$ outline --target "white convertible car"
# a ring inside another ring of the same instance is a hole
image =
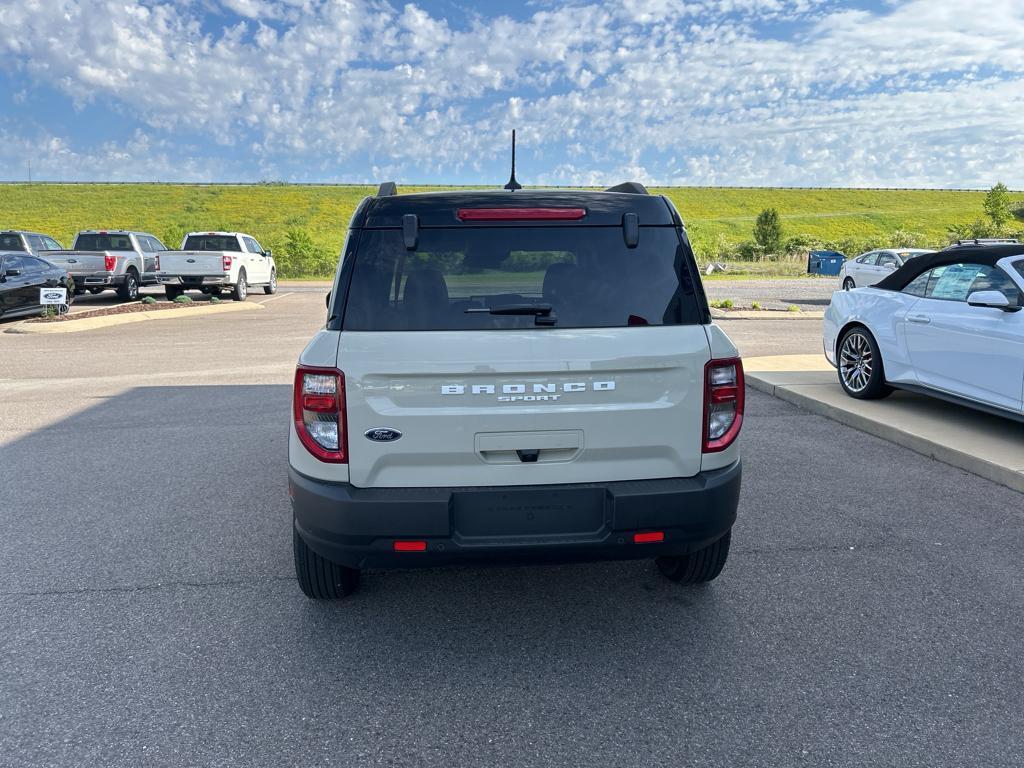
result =
[[[835,292],[824,318],[824,351],[830,363],[837,368],[840,383],[850,396],[861,399],[883,398],[896,388],[922,392],[983,410],[1024,420],[1024,285],[1024,244],[959,246],[916,257],[873,287]]]

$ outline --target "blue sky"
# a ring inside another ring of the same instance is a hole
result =
[[[60,180],[371,182],[387,178],[404,183],[503,183],[507,177],[509,130],[519,128],[521,181],[548,184],[601,184],[633,179],[659,184],[807,186],[987,187],[997,180],[1024,188],[1024,151],[1019,120],[1024,92],[1024,3],[1016,0],[909,0],[902,2],[815,0],[646,0],[466,4],[455,0],[403,3],[357,0],[38,0],[0,5],[0,180],[35,179]]]

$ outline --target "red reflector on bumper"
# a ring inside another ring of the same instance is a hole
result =
[[[422,552],[427,550],[427,541],[394,541],[393,546],[394,551],[399,552]]]
[[[656,531],[654,532],[647,532],[635,533],[633,539],[634,543],[658,543],[664,541],[664,533],[660,531]]]

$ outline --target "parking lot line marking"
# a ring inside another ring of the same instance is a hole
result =
[[[264,304],[270,301],[287,297],[295,294],[290,292],[288,293],[279,294],[271,296],[254,303]]]

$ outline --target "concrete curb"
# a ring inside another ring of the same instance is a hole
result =
[[[4,333],[37,334],[73,333],[133,323],[150,321],[180,319],[184,317],[191,317],[232,312],[263,309],[263,305],[253,302],[233,302],[213,306],[185,307],[166,310],[108,315],[51,323],[36,323],[24,321],[4,330]]]
[[[839,406],[822,400],[792,385],[774,382],[761,372],[751,372],[746,375],[747,384],[752,388],[791,403],[804,409],[909,449],[926,456],[977,475],[1024,494],[1024,471],[952,446],[927,435],[917,433],[909,428],[885,421],[861,410],[864,402],[851,399],[849,407]],[[978,413],[975,418],[981,424],[990,419],[1000,419]],[[946,405],[937,400],[936,408],[955,407]],[[969,417],[974,420],[975,414],[970,411]]]

